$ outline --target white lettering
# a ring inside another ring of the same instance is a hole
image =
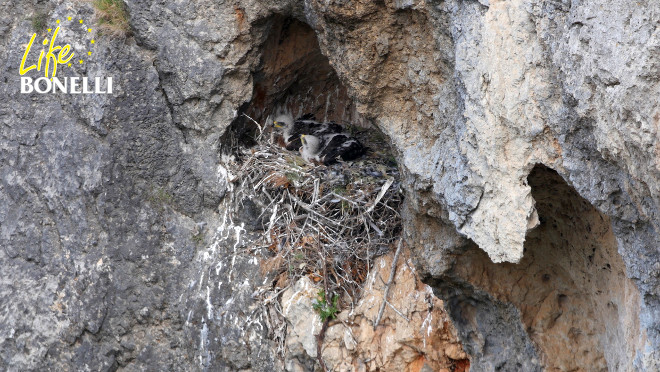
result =
[[[64,84],[59,78],[55,77],[53,79],[53,88],[52,93],[54,93],[58,90],[58,88],[61,93],[67,93],[67,82],[68,82],[67,78],[64,78]]]
[[[33,79],[30,77],[23,76],[22,78],[21,76],[21,94],[30,93],[34,90],[32,85]]]
[[[101,90],[101,77],[95,77],[95,84],[94,82],[95,89],[94,93],[99,94],[101,94],[106,93]]]
[[[113,77],[95,77],[92,83],[88,77],[69,77],[59,78],[55,77],[51,78],[45,77],[41,77],[36,79],[23,75],[20,79],[20,93],[27,94],[35,92],[40,94],[47,93],[82,94],[113,94]]]
[[[49,92],[52,88],[52,83],[50,79],[46,77],[42,77],[37,79],[36,79],[34,83],[34,88],[36,92],[41,94]],[[45,82],[46,83],[46,87],[45,91],[40,89],[41,85],[41,82]]]
[[[83,94],[89,94],[93,93],[93,91],[89,89],[88,84],[88,77],[83,77]]]
[[[79,94],[82,92],[79,90],[80,86],[79,81],[79,77],[71,77],[70,80],[70,93],[73,94]]]

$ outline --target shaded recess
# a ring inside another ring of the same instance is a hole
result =
[[[331,120],[343,124],[348,123],[362,127],[369,126],[368,122],[357,114],[355,105],[349,97],[346,89],[327,59],[321,52],[314,30],[306,24],[293,18],[276,15],[266,20],[268,35],[260,48],[260,63],[253,73],[254,88],[251,100],[240,108],[236,119],[227,130],[233,144],[250,145],[256,129],[254,123],[241,114],[245,114],[262,124],[279,110],[287,109],[296,117],[305,113],[314,113],[318,120],[327,121]]]
[[[477,358],[492,359],[494,354],[503,353],[517,343],[519,348],[529,351],[521,337],[532,341],[541,367],[549,371],[604,371],[631,370],[635,351],[642,348],[644,335],[639,332],[639,293],[631,280],[626,276],[624,263],[617,251],[617,244],[609,219],[584,199],[553,170],[538,164],[529,175],[528,180],[542,224],[528,234],[523,259],[517,264],[508,263],[494,264],[482,250],[472,244],[465,253],[458,256],[447,283],[435,283],[446,298],[451,315],[461,332],[468,351]],[[493,367],[508,370],[516,369],[509,356],[509,361]]]

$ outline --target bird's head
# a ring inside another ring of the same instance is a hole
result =
[[[276,116],[272,124],[272,126],[278,129],[281,129],[292,128],[294,123],[293,116],[290,114],[281,114],[277,116]]]

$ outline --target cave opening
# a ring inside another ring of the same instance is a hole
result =
[[[255,144],[254,139],[258,129],[252,119],[263,125],[271,117],[284,110],[289,111],[295,118],[308,113],[314,114],[318,121],[332,121],[344,125],[348,124],[360,128],[377,129],[357,111],[356,105],[349,96],[348,91],[331,65],[327,57],[322,54],[315,32],[309,25],[296,19],[277,14],[264,21],[269,32],[260,48],[260,62],[252,74],[254,87],[251,100],[240,107],[237,117],[231,124],[225,135],[223,142],[226,148],[235,148],[239,146],[251,146]]]
[[[461,282],[468,283],[472,289],[460,299],[454,298],[453,318],[480,334],[478,316],[461,309],[479,292],[489,294],[491,304],[508,304],[513,306],[520,319],[511,323],[522,323],[512,328],[522,328],[534,345],[545,369],[552,371],[613,370],[631,370],[636,351],[642,347],[644,335],[640,334],[639,319],[639,293],[633,282],[626,276],[624,263],[617,249],[617,242],[609,219],[578,194],[557,172],[543,165],[536,165],[527,178],[542,223],[527,234],[524,256],[519,263],[493,263],[484,252],[473,244],[466,253],[456,258],[455,273]],[[482,338],[497,339],[490,334]]]

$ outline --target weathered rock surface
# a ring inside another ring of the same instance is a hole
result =
[[[0,268],[0,370],[188,370],[278,370],[259,308],[253,308],[252,292],[263,282],[253,255],[241,255],[245,230],[238,221],[234,225],[217,208],[228,186],[216,159],[220,127],[214,135],[197,137],[176,119],[185,114],[173,111],[165,75],[154,66],[164,62],[155,51],[139,45],[141,38],[115,39],[98,36],[93,55],[84,64],[62,71],[59,76],[113,76],[116,92],[112,95],[19,94],[18,67],[26,44],[33,32],[31,16],[46,13],[49,27],[70,15],[95,29],[90,4],[70,1],[38,2],[2,2],[0,29],[2,83],[0,89]],[[85,33],[63,27],[59,42],[71,44],[75,52],[84,55],[89,41]],[[178,65],[187,70],[197,67],[212,74],[222,69],[218,64],[201,66],[190,50],[185,59],[192,65]],[[197,44],[179,43],[169,52],[183,56],[181,48],[195,48]],[[161,34],[160,47],[168,47],[171,35]],[[188,82],[191,87],[207,78]]]
[[[516,327],[521,339],[525,339],[523,329],[540,350],[541,365],[550,370],[575,370],[589,366],[588,370],[635,370],[633,356],[644,347],[646,336],[639,327],[640,297],[634,282],[625,276],[625,264],[617,252],[617,246],[610,221],[567,185],[557,173],[539,165],[530,174],[528,179],[541,221],[541,226],[529,233],[525,245],[525,255],[519,264],[494,264],[483,251],[472,245],[456,257],[455,266],[447,273],[451,278],[436,281],[434,286],[448,302],[452,317],[466,337],[476,338],[468,348],[469,354],[486,356],[482,360],[498,360],[486,344],[499,336],[481,325],[479,319],[510,316],[521,319],[522,328]],[[502,340],[499,355],[524,354]],[[452,282],[470,286],[460,293]],[[472,299],[478,299],[482,304],[463,300],[467,291]],[[481,364],[482,369],[492,370],[496,365]],[[497,304],[508,304],[498,310]]]
[[[472,370],[596,369],[654,371],[660,369],[660,235],[659,44],[660,2],[648,0],[634,2],[514,0],[508,1],[362,0],[216,1],[126,1],[134,36],[121,40],[101,37],[90,60],[62,74],[115,77],[115,95],[19,95],[18,65],[32,30],[31,16],[43,12],[50,24],[72,13],[93,24],[91,7],[82,1],[7,1],[0,4],[0,268],[0,369],[127,370],[282,370],[267,324],[269,314],[251,296],[267,283],[252,255],[244,252],[254,221],[231,221],[221,200],[229,186],[218,159],[227,128],[242,129],[242,111],[263,119],[278,105],[302,101],[297,110],[311,110],[333,118],[375,123],[392,140],[407,176],[406,236],[419,272],[443,300],[471,360]],[[85,38],[71,31],[60,36],[82,53]],[[583,351],[580,357],[570,355],[569,344]]]
[[[374,327],[383,299],[385,284],[389,279],[394,252],[375,260],[373,270],[365,281],[366,292],[355,308],[339,313],[336,320],[330,321],[322,346],[322,357],[327,367],[333,371],[468,371],[469,362],[455,331],[444,309],[443,302],[433,295],[431,288],[419,281],[408,255],[404,254],[399,258],[393,283],[389,290],[388,303],[378,326]],[[287,370],[292,371],[306,370],[300,360],[308,362],[317,358],[317,336],[321,332],[322,324],[312,307],[322,287],[313,283],[305,276],[284,293],[282,299],[283,313],[289,323],[287,342],[288,357]]]
[[[310,23],[318,30],[321,47],[357,101],[359,109],[389,135],[401,153],[402,162],[410,173],[408,229],[418,261],[428,275],[446,280],[454,292],[449,307],[477,301],[486,313],[473,317],[482,339],[462,339],[475,350],[473,366],[511,370],[540,368],[556,355],[543,356],[543,347],[522,326],[519,307],[496,301],[490,292],[473,293],[473,282],[454,279],[454,258],[465,244],[453,229],[472,240],[495,262],[520,262],[530,230],[540,223],[527,177],[539,162],[557,171],[574,189],[610,219],[626,276],[632,279],[642,300],[638,308],[633,296],[626,299],[624,314],[640,311],[638,330],[629,335],[628,344],[637,346],[618,361],[607,361],[612,370],[654,370],[658,368],[658,285],[657,270],[659,239],[658,193],[659,177],[657,99],[659,86],[653,73],[657,60],[657,3],[645,2],[629,6],[612,6],[608,3],[512,1],[482,2],[453,1],[439,2],[359,2],[349,11],[339,2],[312,2],[308,6]],[[475,352],[480,345],[495,345],[483,356]],[[626,315],[620,315],[619,327],[627,327]],[[510,288],[532,286],[521,281]],[[597,340],[603,335],[597,331],[592,334]],[[603,301],[592,296],[584,301]],[[650,98],[642,104],[639,97]]]

